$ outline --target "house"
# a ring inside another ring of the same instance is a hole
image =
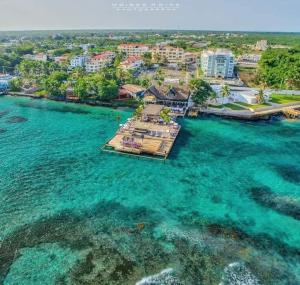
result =
[[[173,86],[165,85],[160,87],[156,86],[152,86],[145,91],[144,96],[144,100],[145,104],[158,104],[170,107],[172,112],[180,115],[184,115],[186,111],[192,104],[191,97],[191,93],[189,89],[185,87]]]
[[[240,102],[250,104],[258,104],[257,95],[258,97],[259,91],[254,89],[250,89],[248,90],[232,90],[230,95],[234,102]],[[264,96],[264,98],[266,102],[269,101],[269,94],[265,93]]]
[[[120,67],[121,68],[124,70],[128,70],[137,69],[141,67],[144,63],[140,56],[129,56],[125,61],[121,62]]]
[[[89,59],[86,63],[85,67],[87,72],[92,73],[90,72],[95,72],[99,71],[104,68],[111,65],[115,57],[115,53],[108,51],[100,54],[98,54]]]
[[[204,74],[204,76],[208,77],[223,78],[230,78],[234,77],[234,69],[235,65],[234,56],[232,52],[228,50],[216,49],[218,50],[210,50],[204,51],[201,55],[201,68]]]
[[[131,84],[125,84],[127,85],[123,85],[119,90],[119,99],[134,98],[139,98],[143,97],[144,93],[146,90],[146,89],[140,86]]]
[[[146,53],[149,52],[150,52],[150,47],[144,44],[138,43],[130,43],[128,44],[122,44],[118,46],[118,51],[121,52],[122,52],[129,56],[141,56]]]
[[[78,55],[76,56],[72,58],[71,57],[70,63],[70,67],[73,68],[80,67],[84,67],[86,62],[88,59],[88,57],[84,55]]]
[[[258,103],[257,96],[259,92],[259,91],[255,89],[245,88],[232,88],[230,89],[230,93],[228,97],[223,98],[221,94],[222,86],[220,85],[211,85],[212,89],[216,92],[217,96],[217,98],[210,101],[210,103],[222,104],[233,103],[240,103],[238,102],[244,103],[251,104],[253,105]],[[269,101],[269,94],[265,93],[264,95],[265,101]]]
[[[60,55],[62,56],[58,56],[54,57],[54,61],[59,64],[61,64],[67,61],[68,60],[68,56],[66,55]]]
[[[47,62],[48,58],[48,55],[43,53],[39,53],[34,55],[30,54],[27,54],[23,56],[24,59],[38,61]]]
[[[184,50],[181,48],[169,46],[157,46],[152,49],[152,57],[154,61],[165,61],[172,64],[183,64],[185,60],[184,54],[185,56]]]

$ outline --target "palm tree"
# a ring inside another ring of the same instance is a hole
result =
[[[265,102],[264,94],[264,90],[262,89],[260,89],[256,97],[258,105],[259,104],[264,104]]]
[[[230,94],[230,89],[228,85],[224,85],[221,90],[221,95],[223,98],[223,106],[224,104],[224,98],[229,96]]]

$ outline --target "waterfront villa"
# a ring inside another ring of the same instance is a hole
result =
[[[215,101],[213,102],[218,104],[237,103],[242,102],[240,103],[245,103],[255,105],[253,104],[258,104],[257,96],[259,92],[259,91],[255,89],[245,88],[240,88],[234,87],[230,89],[230,93],[228,97],[224,98],[223,98],[221,94],[222,86],[220,85],[211,85],[212,89],[214,90],[217,95],[217,98],[212,101]],[[266,102],[269,101],[269,93],[265,92],[264,97]]]
[[[142,98],[144,95],[144,91],[145,93],[146,89],[140,86],[131,84],[126,84],[120,87],[122,88],[119,89],[119,93],[118,97],[119,99],[136,98]]]
[[[204,74],[204,76],[208,77],[223,78],[233,78],[234,76],[234,69],[235,65],[234,56],[232,52],[228,50],[217,49],[216,51],[212,50],[204,51],[201,56],[201,68]]]
[[[108,51],[100,54],[98,54],[94,56],[87,61],[85,66],[88,73],[100,71],[102,69],[112,64],[113,60],[115,57],[115,53],[113,52]]]
[[[184,116],[188,108],[188,107],[192,106],[191,96],[191,92],[187,87],[171,86],[166,85],[162,86],[155,86],[153,85],[145,91],[144,96],[144,100],[145,104],[160,104],[165,106],[170,107],[172,112]]]

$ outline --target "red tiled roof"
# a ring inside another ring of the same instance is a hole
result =
[[[98,60],[102,60],[106,59],[114,54],[111,52],[103,52],[103,53],[95,55],[92,59]]]
[[[121,63],[123,65],[129,65],[136,62],[137,61],[138,61],[142,60],[140,56],[129,56],[126,60]]]

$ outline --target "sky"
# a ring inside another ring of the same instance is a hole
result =
[[[0,0],[0,30],[29,30],[92,29],[161,29],[196,30],[219,30],[242,31],[267,31],[300,32],[300,0],[114,0],[110,1],[106,0]]]

